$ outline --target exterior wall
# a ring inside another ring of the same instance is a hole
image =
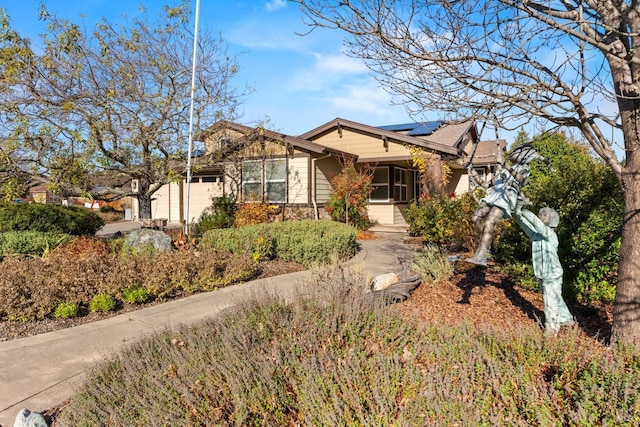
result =
[[[402,145],[389,141],[387,144],[389,150],[385,149],[383,140],[379,137],[375,137],[345,129],[342,129],[342,138],[336,129],[313,140],[313,142],[332,148],[343,151],[356,154],[361,158],[382,159],[393,157],[410,157],[409,150]]]
[[[319,159],[315,163],[315,199],[316,203],[321,204],[325,203],[328,201],[331,190],[330,179],[341,172],[341,167],[340,162],[334,157],[329,157],[331,158]]]
[[[403,214],[402,215],[402,211],[408,207],[408,204],[405,204],[401,205],[394,205],[393,208],[393,225],[398,225],[407,226],[408,228],[408,223],[407,223]]]
[[[370,221],[382,225],[388,225],[394,223],[394,205],[390,204],[369,204],[367,209]]]
[[[308,156],[301,156],[288,159],[287,183],[288,191],[287,203],[304,204],[308,204],[310,197],[309,179],[310,161]]]
[[[469,191],[469,179],[467,171],[463,169],[453,169],[452,171],[453,173],[445,191],[448,193],[454,193],[459,196]]]
[[[152,197],[151,210],[152,218],[164,218],[169,220],[169,222],[179,222],[181,218],[181,184],[172,183],[162,186]],[[137,216],[139,217],[139,211]]]

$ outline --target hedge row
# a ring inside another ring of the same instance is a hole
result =
[[[307,266],[317,263],[325,263],[333,259],[344,260],[355,255],[356,245],[356,229],[341,223],[330,221],[305,220],[264,224],[231,229],[217,229],[208,231],[202,236],[199,246],[203,248],[212,248],[237,253],[248,253],[253,255],[254,259],[263,258],[277,258],[287,261],[293,261]]]
[[[0,206],[0,232],[17,231],[33,231],[62,233],[74,235],[93,235],[104,225],[104,221],[94,212],[85,208],[72,206],[48,205],[35,203],[31,204],[3,203]]]
[[[21,255],[36,256],[40,257],[44,255],[49,251],[54,249],[60,245],[73,239],[71,235],[55,232],[23,231],[12,231],[10,232],[4,232],[0,233],[0,259],[5,256],[10,255]]]
[[[7,256],[0,264],[3,273],[0,277],[0,320],[13,320],[30,321],[51,317],[59,304],[76,304],[86,310],[95,296],[101,294],[108,295],[119,301],[127,301],[127,292],[133,289],[144,289],[151,299],[167,299],[182,295],[211,290],[249,279],[257,273],[257,264],[246,257],[211,251],[198,251],[190,250],[167,252],[132,254],[121,254],[109,252],[109,248],[77,254],[72,243],[67,251],[67,245],[51,252],[47,258],[30,258]]]

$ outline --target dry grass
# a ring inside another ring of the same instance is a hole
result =
[[[530,331],[505,332],[462,324],[444,326],[411,321],[397,306],[383,307],[362,293],[364,277],[349,270],[335,267],[321,270],[303,287],[314,290],[290,303],[268,295],[257,297],[217,318],[186,328],[162,333],[139,342],[120,355],[92,370],[86,383],[63,413],[65,425],[84,426],[109,425],[271,426],[300,425],[320,426],[509,425],[637,425],[640,420],[640,355],[629,350],[591,345],[571,331],[551,340]]]

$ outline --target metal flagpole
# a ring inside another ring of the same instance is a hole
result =
[[[193,126],[194,104],[196,70],[197,48],[198,27],[199,15],[199,9],[200,1],[196,0],[195,21],[194,37],[193,50],[192,65],[190,103],[189,130],[188,139],[188,151],[186,177],[185,222],[185,234],[189,236],[189,212],[190,194],[191,172],[191,164],[193,140]]]

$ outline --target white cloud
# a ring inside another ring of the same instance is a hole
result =
[[[265,5],[267,11],[272,12],[286,7],[288,5],[287,4],[286,0],[272,0]]]
[[[348,57],[342,54],[327,55],[327,54],[314,53],[315,62],[309,67],[296,72],[289,84],[290,90],[311,90],[316,91],[325,90],[329,85],[333,85],[342,81],[350,80],[368,75],[368,70],[362,61]]]

